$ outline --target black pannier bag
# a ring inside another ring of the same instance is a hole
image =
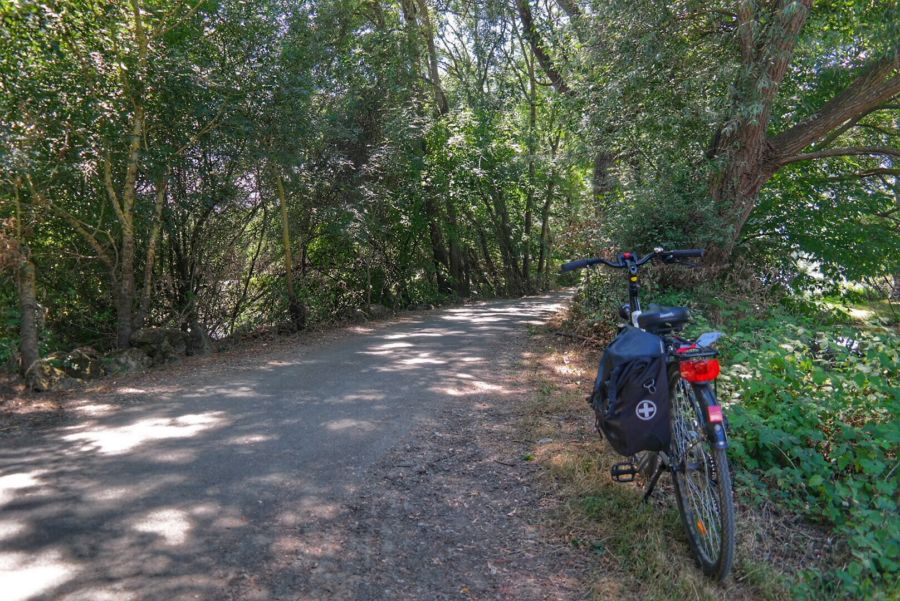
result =
[[[667,449],[670,439],[668,382],[663,342],[660,337],[631,326],[626,326],[608,347],[602,356],[595,385],[590,401],[597,418],[597,427],[606,437],[615,451],[624,456],[629,456],[641,451],[661,451]]]

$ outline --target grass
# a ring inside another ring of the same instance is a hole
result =
[[[523,436],[535,441],[534,460],[545,468],[544,483],[559,500],[558,506],[548,518],[550,528],[566,541],[596,558],[597,571],[589,578],[594,599],[692,600],[759,599],[779,600],[789,598],[788,578],[763,558],[771,549],[763,520],[738,518],[740,536],[734,575],[724,586],[705,578],[693,561],[668,481],[664,478],[649,504],[641,504],[642,490],[635,484],[614,483],[609,476],[610,466],[621,460],[593,430],[593,415],[584,400],[592,385],[598,352],[570,344],[547,332],[532,335],[533,351],[528,370],[533,397],[520,423]]]

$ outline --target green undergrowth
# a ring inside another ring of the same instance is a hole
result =
[[[900,434],[900,341],[888,310],[881,306],[867,312],[866,307],[788,297],[766,303],[738,299],[716,300],[722,295],[703,290],[690,293],[659,293],[646,296],[660,303],[691,306],[694,317],[689,336],[714,328],[727,334],[719,343],[723,370],[718,387],[728,418],[736,494],[754,504],[771,503],[804,516],[809,522],[829,528],[840,542],[834,569],[807,569],[798,574],[792,589],[796,599],[844,598],[867,599],[896,598],[900,560],[900,519],[897,511]],[[618,292],[599,286],[581,295],[581,319],[600,321],[609,313],[599,305]]]
[[[730,454],[737,466],[735,480],[740,493],[756,501],[769,499],[814,521],[831,526],[846,543],[848,553],[838,569],[831,573],[806,572],[795,591],[804,598],[839,597],[888,598],[897,591],[900,562],[900,520],[897,516],[898,450],[900,443],[900,341],[894,331],[873,321],[855,325],[826,306],[778,306],[752,312],[745,306],[717,307],[719,327],[729,335],[721,344],[724,368],[720,395],[727,408],[732,442]]]

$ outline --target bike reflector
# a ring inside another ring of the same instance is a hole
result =
[[[696,360],[682,361],[679,366],[681,375],[688,382],[698,383],[711,381],[716,379],[721,371],[718,359],[694,359]]]
[[[722,409],[720,406],[707,406],[708,422],[711,423],[723,423],[724,419]]]

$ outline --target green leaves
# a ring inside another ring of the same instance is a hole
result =
[[[897,543],[900,527],[896,519],[897,461],[900,439],[900,404],[897,397],[898,375],[893,359],[900,348],[894,333],[847,328],[839,325],[823,326],[823,320],[799,317],[776,309],[765,319],[725,321],[738,332],[723,341],[726,371],[750,372],[753,378],[725,378],[721,396],[727,404],[731,398],[735,404],[728,407],[733,445],[730,453],[741,468],[756,475],[755,485],[768,484],[770,496],[814,519],[825,518],[848,542],[854,560],[836,578],[846,596],[881,596],[897,578]],[[829,575],[815,575],[813,588],[828,586]]]

